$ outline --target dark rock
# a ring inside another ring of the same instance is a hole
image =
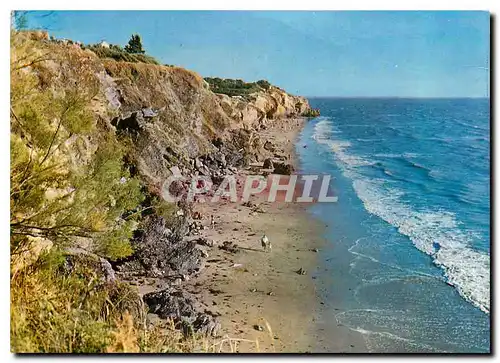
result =
[[[183,239],[187,231],[187,223],[184,217],[175,218],[172,223],[168,228],[163,217],[153,215],[148,217],[141,232],[139,232],[133,242],[135,250],[134,258],[139,260],[144,269],[146,274],[154,277],[163,276],[188,275],[197,271],[201,268],[203,255],[202,251],[196,247],[197,241],[187,241]]]
[[[273,162],[271,158],[267,158],[266,160],[265,158],[263,165],[263,169],[274,169]]]
[[[260,213],[264,213],[266,212],[261,206],[257,205],[255,205],[252,209],[253,212]]]
[[[203,246],[212,247],[214,246],[214,241],[206,238],[205,237],[201,237],[196,240],[196,243]],[[210,262],[215,260],[211,260],[207,262]]]
[[[295,170],[293,166],[294,165],[277,162],[278,163],[274,163],[274,174],[289,175],[291,175]]]
[[[220,148],[224,145],[224,143],[220,137],[216,138],[216,139],[212,141],[212,143],[215,147]]]
[[[251,207],[255,207],[255,203],[254,203],[249,200],[249,201],[242,203],[242,206],[253,208]]]
[[[220,293],[224,293],[224,291],[217,289],[209,288],[209,292],[215,295],[222,294]]]
[[[263,146],[264,149],[268,151],[273,152],[275,151],[275,147],[270,141],[266,141]]]
[[[127,115],[123,115],[122,117],[118,117],[112,120],[112,125],[115,126],[118,131],[124,131],[136,136],[138,135],[142,128],[141,124],[142,116],[142,112],[140,116],[137,112],[132,112]]]
[[[192,325],[194,332],[203,334],[209,336],[215,337],[220,329],[221,325],[217,318],[209,315],[201,313],[203,314],[199,314],[195,320]]]
[[[307,271],[306,273],[306,270],[301,267],[300,269],[296,271],[297,274],[302,275],[306,275]]]
[[[224,241],[221,247],[220,245],[219,248],[226,251],[231,253],[235,253],[239,252],[239,249],[237,245],[232,242],[228,241]]]
[[[213,154],[214,160],[219,163],[220,166],[224,168],[225,166],[226,168],[227,163],[225,155],[221,152],[217,152]]]
[[[220,324],[217,318],[205,313],[198,312],[195,308],[195,299],[187,293],[181,290],[170,287],[161,291],[149,293],[143,296],[143,300],[149,308],[149,313],[157,314],[161,319],[172,319],[176,324],[181,323],[185,334],[189,335],[193,333],[200,333],[212,336],[216,336],[220,328]]]

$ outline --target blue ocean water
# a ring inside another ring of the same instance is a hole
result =
[[[336,304],[326,308],[325,318],[360,332],[370,352],[488,352],[490,348],[490,121],[489,99],[310,99],[311,106],[321,110],[321,116],[310,121],[302,132],[297,146],[302,172],[333,175],[332,188],[339,199],[337,203],[318,203],[311,208],[311,213],[325,221],[330,245],[322,253],[322,263],[318,270],[318,279],[323,300]]]

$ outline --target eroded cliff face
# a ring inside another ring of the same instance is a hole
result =
[[[76,82],[83,93],[98,85],[92,105],[98,127],[114,129],[117,135],[124,134],[128,136],[134,149],[134,168],[147,183],[157,187],[170,175],[172,166],[195,169],[194,159],[219,151],[224,143],[225,149],[240,153],[240,164],[258,160],[264,143],[259,137],[259,131],[271,122],[276,122],[285,117],[297,117],[310,110],[309,102],[303,97],[289,95],[285,91],[273,86],[266,90],[249,95],[245,98],[212,93],[208,84],[196,73],[182,68],[140,63],[119,62],[109,59],[100,59],[93,51],[81,49],[79,45],[50,41],[44,32],[30,34],[32,45],[40,54],[47,53],[52,55],[51,59],[38,66],[25,68],[27,72],[35,72],[55,92],[62,88],[65,82]],[[96,146],[90,137],[83,149],[92,154]]]
[[[217,140],[227,141],[234,146],[244,146],[243,163],[256,158],[260,144],[258,140],[258,131],[270,122],[279,122],[279,118],[299,116],[309,109],[309,104],[305,98],[290,95],[280,89],[273,87],[266,91],[251,94],[247,101],[241,97],[230,97],[226,95],[213,93],[206,82],[196,73],[181,68],[135,63],[126,63],[107,60],[102,62],[106,74],[100,76],[102,86],[110,107],[116,115],[111,122],[114,127],[132,134],[137,151],[137,166],[140,173],[150,182],[157,186],[171,174],[170,168],[175,165],[188,165],[190,159],[209,154],[217,151]]]

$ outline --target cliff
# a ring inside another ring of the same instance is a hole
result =
[[[270,122],[279,122],[280,117],[298,117],[311,108],[305,98],[291,95],[275,87],[252,94],[247,100],[237,96],[232,97],[222,94],[214,94],[204,80],[197,73],[177,67],[169,67],[138,63],[126,63],[109,60],[103,60],[102,65],[104,71],[99,72],[102,89],[107,98],[108,106],[116,115],[110,122],[118,130],[125,130],[134,134],[139,172],[151,183],[158,184],[168,176],[170,167],[178,163],[189,165],[188,160],[217,151],[213,141],[219,139],[239,143],[233,139],[241,135],[240,130],[257,146],[253,149],[245,149],[244,157],[247,162],[254,161],[259,157],[259,138],[258,131]]]
[[[124,131],[133,137],[133,146],[137,152],[136,160],[139,173],[150,183],[160,183],[169,173],[169,168],[178,162],[188,164],[189,160],[215,151],[214,141],[218,139],[234,141],[234,137],[244,131],[257,147],[252,150],[247,150],[246,161],[253,161],[259,158],[259,130],[266,127],[269,122],[276,122],[285,117],[299,117],[311,111],[308,101],[303,97],[290,95],[283,90],[273,86],[251,94],[246,98],[213,93],[208,84],[197,73],[183,68],[143,63],[132,63],[99,58],[95,53],[78,45],[51,41],[44,32],[25,34],[37,54],[51,54],[50,60],[25,69],[34,71],[43,82],[54,89],[62,88],[64,83],[75,82],[79,92],[96,92],[92,102],[93,111],[99,127],[111,128],[117,132]],[[97,83],[99,89],[94,91]]]
[[[311,112],[307,100],[270,85],[242,97],[214,93],[207,82],[196,73],[182,68],[139,62],[134,63],[101,58],[94,52],[79,45],[51,39],[44,32],[11,32],[11,217],[11,337],[14,351],[88,352],[123,351],[116,328],[129,329],[126,310],[141,322],[133,324],[136,338],[133,349],[151,349],[151,342],[139,344],[143,327],[142,301],[120,278],[130,273],[170,279],[197,273],[205,256],[195,243],[185,238],[200,228],[185,205],[169,205],[160,199],[162,184],[175,170],[187,177],[199,173],[217,179],[253,162],[274,156],[274,149],[267,140],[261,139],[260,131],[284,118],[299,117]],[[195,310],[193,299],[172,287],[162,292],[152,300],[189,306],[189,315],[166,310],[163,315],[173,317],[176,323],[187,322],[201,332],[215,334],[217,323],[213,318]],[[68,327],[66,322],[80,321],[78,327]],[[85,334],[96,329],[101,332],[88,338]],[[42,292],[51,290],[55,294],[47,296]]]

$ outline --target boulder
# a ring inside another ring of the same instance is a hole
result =
[[[196,247],[196,242],[182,239],[188,231],[188,225],[185,217],[177,217],[167,228],[165,218],[154,215],[148,217],[142,230],[138,232],[133,241],[135,251],[134,258],[140,261],[146,275],[157,277],[161,276],[166,277],[181,275],[188,275],[196,272],[201,269],[203,260],[203,254],[201,250]]]
[[[274,174],[289,175],[291,175],[295,170],[293,166],[294,165],[282,163],[280,162],[276,162],[278,163],[274,163]]]
[[[196,300],[186,292],[175,287],[168,287],[167,289],[150,293],[144,295],[143,300],[149,308],[149,313],[156,314],[163,319],[172,319],[176,324],[180,323],[185,334],[189,335],[193,333],[201,333],[206,335],[216,337],[221,326],[217,318],[206,313],[198,312],[195,308]]]
[[[275,146],[269,141],[266,141],[263,146],[265,150],[272,152],[276,151],[275,150]]]
[[[219,248],[230,253],[234,253],[232,254],[239,252],[239,249],[237,245],[232,242],[228,241],[224,241],[221,247],[220,245]]]
[[[271,158],[268,158],[264,160],[263,167],[265,169],[274,169],[273,162]]]

